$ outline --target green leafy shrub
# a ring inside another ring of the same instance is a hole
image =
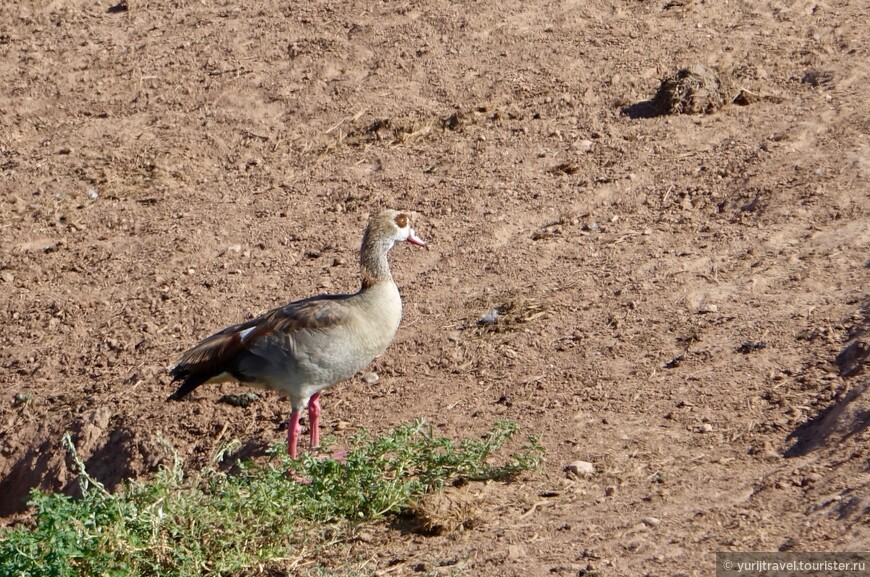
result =
[[[501,464],[490,464],[490,457],[516,434],[517,426],[507,421],[498,423],[483,439],[467,439],[458,443],[433,435],[423,422],[400,426],[384,436],[372,438],[364,432],[356,436],[344,461],[307,455],[295,462],[278,450],[267,465],[241,464],[239,472],[232,475],[210,468],[186,479],[180,460],[160,470],[149,482],[131,482],[113,495],[87,474],[68,436],[63,439],[77,466],[83,494],[80,498],[32,492],[30,504],[35,510],[35,525],[0,531],[0,577],[34,577],[200,575],[240,575],[275,567],[292,567],[326,545],[324,527],[347,527],[406,509],[413,500],[461,477],[472,480],[503,479],[537,466],[542,449],[534,437]]]

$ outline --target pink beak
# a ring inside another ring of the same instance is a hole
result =
[[[406,240],[410,243],[427,249],[428,251],[428,246],[423,240],[416,236],[416,235],[412,228],[409,234],[408,238]]]

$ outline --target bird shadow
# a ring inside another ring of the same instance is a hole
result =
[[[622,107],[620,111],[623,116],[626,116],[632,119],[646,119],[659,117],[665,115],[660,106],[653,99],[639,102]]]
[[[219,461],[218,468],[221,472],[236,473],[240,471],[240,463],[249,462],[257,462],[271,459],[273,452],[270,444],[262,440],[251,440],[242,444],[240,448],[225,458]]]
[[[398,532],[404,536],[418,535],[431,536],[437,534],[437,532],[426,528],[425,523],[419,516],[409,511],[404,511],[390,516],[387,524],[390,529]]]

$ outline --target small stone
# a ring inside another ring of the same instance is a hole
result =
[[[58,250],[58,247],[65,241],[47,238],[43,238],[21,244],[19,248],[24,252],[37,252],[50,253]]]
[[[14,274],[8,271],[4,271],[0,276],[5,283],[10,284],[14,281]]]
[[[801,482],[801,486],[808,486],[818,482],[823,479],[822,475],[816,472],[812,472],[803,478]]]
[[[758,351],[766,348],[766,341],[746,341],[734,350],[737,352],[743,354],[748,354],[752,352]]]
[[[356,536],[357,540],[363,543],[371,543],[374,541],[374,537],[369,533],[364,531],[360,531]]]
[[[89,188],[86,192],[88,198],[92,200],[96,200],[99,196],[99,194],[97,190],[93,188]]]
[[[363,374],[361,378],[362,381],[367,384],[375,384],[379,382],[379,375],[374,372],[368,372]]]
[[[13,398],[13,406],[16,407],[26,404],[33,396],[33,392],[21,392],[15,394]]]
[[[595,468],[592,463],[580,460],[578,460],[568,464],[564,467],[564,471],[569,474],[578,477],[590,476],[595,474]]]
[[[708,423],[704,423],[699,427],[699,431],[703,433],[709,433],[713,431],[714,429],[712,424]]]
[[[591,150],[593,146],[593,142],[590,140],[581,140],[575,143],[576,149],[580,152],[587,153]]]
[[[609,496],[608,497],[612,496],[616,494],[616,487],[614,486],[609,486],[605,488],[605,496]]]
[[[508,558],[512,560],[520,559],[527,556],[527,550],[525,546],[521,544],[509,544],[508,547]]]
[[[643,524],[647,525],[648,526],[653,527],[657,526],[661,524],[661,520],[655,517],[654,517],[648,516],[650,517],[644,517],[642,520]]]
[[[499,312],[497,308],[493,308],[482,316],[478,322],[479,325],[491,325],[497,323],[499,316]]]

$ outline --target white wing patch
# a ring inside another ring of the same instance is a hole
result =
[[[255,330],[256,327],[251,327],[240,332],[239,335],[242,341],[244,342],[247,337],[251,332]]]

